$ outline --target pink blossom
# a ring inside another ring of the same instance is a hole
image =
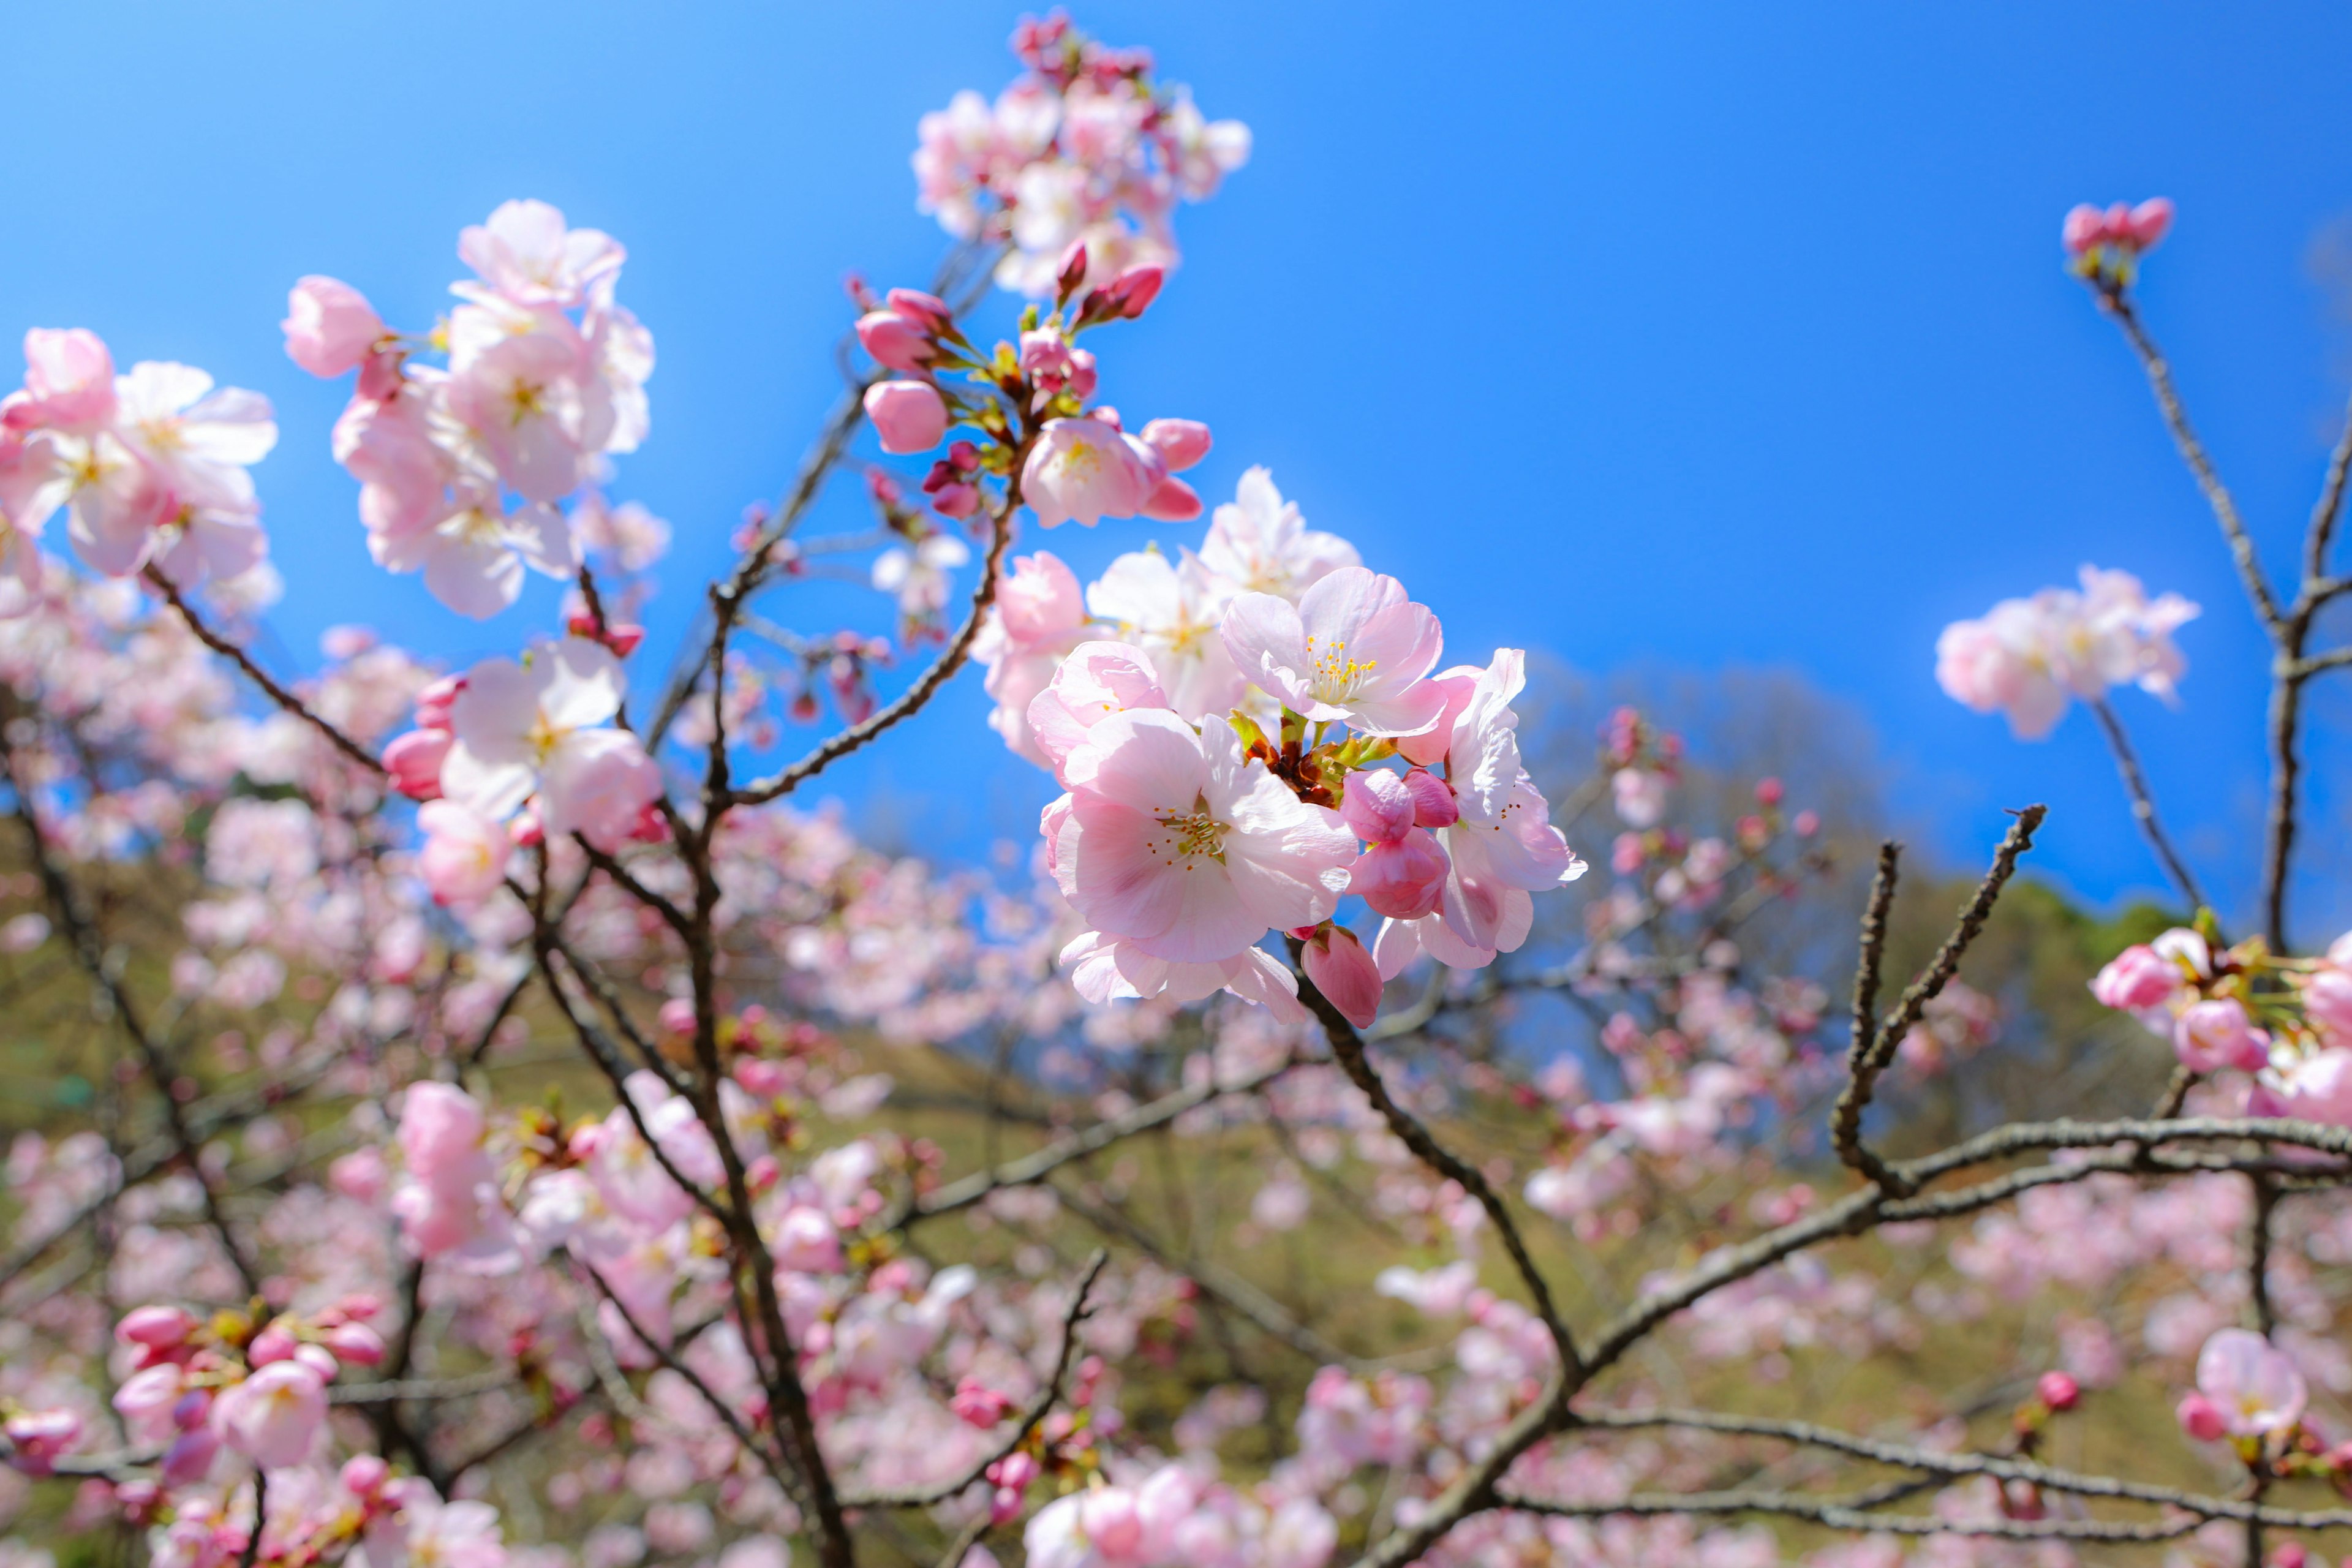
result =
[[[395,574],[422,571],[427,589],[447,608],[474,619],[488,619],[511,605],[520,595],[526,566],[556,580],[569,580],[578,570],[577,550],[562,514],[551,505],[530,502],[510,509],[492,484],[478,477],[457,485],[443,497],[436,491],[425,522],[404,531],[370,529],[368,542],[373,559]]]
[[[1022,497],[1034,510],[1041,526],[1051,528],[1071,520],[1093,527],[1104,517],[1127,518],[1140,512],[1160,479],[1116,428],[1098,419],[1082,417],[1049,419],[1031,449],[1021,476]]]
[[[2135,1012],[2164,1006],[2181,990],[2182,977],[2179,966],[2144,944],[2130,945],[2104,966],[2090,985],[2094,995],[2105,1007]]]
[[[855,331],[866,353],[885,368],[911,373],[927,367],[937,349],[932,335],[921,323],[891,310],[882,309],[867,312],[856,321]]]
[[[1302,945],[1302,963],[1308,980],[1357,1028],[1369,1028],[1379,1016],[1384,983],[1379,968],[1351,931],[1328,923]]]
[[[2042,1374],[2035,1384],[2036,1396],[2049,1410],[2061,1413],[2073,1410],[2080,1401],[2080,1385],[2074,1378],[2064,1372],[2053,1370]]]
[[[163,1441],[174,1428],[173,1413],[185,1390],[184,1368],[174,1363],[163,1362],[135,1372],[118,1387],[110,1403],[135,1440],[147,1443]]]
[[[270,1363],[221,1392],[211,1405],[211,1430],[229,1447],[269,1469],[296,1466],[306,1462],[326,1420],[327,1400],[323,1384],[316,1371],[299,1361],[288,1360]]]
[[[836,1228],[817,1207],[799,1204],[787,1211],[777,1224],[772,1250],[779,1268],[803,1274],[830,1274],[838,1272],[844,1264]]]
[[[598,286],[609,287],[625,259],[625,249],[609,236],[594,229],[568,229],[563,213],[550,205],[533,200],[510,200],[500,205],[483,226],[468,226],[461,232],[457,253],[490,289],[519,305],[550,305],[564,309],[584,304]]]
[[[895,595],[901,616],[915,621],[936,615],[947,605],[950,585],[950,572],[968,563],[971,552],[962,541],[947,532],[928,534],[911,547],[897,545],[879,552],[871,568],[870,580],[876,590]]]
[[[986,689],[997,705],[988,720],[1014,752],[1046,767],[1054,765],[1031,734],[1029,709],[1054,680],[1066,655],[1084,637],[1087,620],[1081,589],[1071,569],[1047,552],[1014,558],[1012,571],[1001,579],[994,605],[973,642],[972,658],[988,670]]]
[[[150,1305],[132,1309],[117,1323],[114,1333],[121,1343],[142,1346],[152,1350],[169,1350],[183,1343],[199,1324],[194,1315],[177,1306]]]
[[[1171,707],[1150,658],[1137,648],[1118,641],[1079,642],[1055,668],[1046,689],[1032,700],[1026,717],[1027,729],[1043,760],[1061,780],[1063,764],[1096,724],[1115,714],[1135,710],[1165,710]]]
[[[13,1450],[12,1459],[20,1468],[32,1474],[46,1474],[55,1459],[69,1449],[81,1435],[81,1419],[68,1409],[58,1408],[12,1413],[0,1426],[0,1435],[4,1435]]]
[[[1451,863],[1433,833],[1415,826],[1395,840],[1372,844],[1352,863],[1348,890],[1361,897],[1376,914],[1401,921],[1414,921],[1435,913],[1442,906]]]
[[[26,374],[23,391],[7,398],[1,419],[15,430],[43,428],[84,436],[111,422],[115,413],[116,378],[110,353],[101,340],[85,329],[34,329],[27,330],[24,342]]]
[[[1074,989],[1086,1000],[1099,1005],[1118,1000],[1159,997],[1171,1004],[1184,1004],[1225,992],[1265,1008],[1278,1022],[1303,1023],[1310,1016],[1297,999],[1296,978],[1288,967],[1262,949],[1252,945],[1231,958],[1196,963],[1166,960],[1144,951],[1140,943],[1087,931],[1066,944],[1058,957],[1059,965],[1070,973]]]
[[[2252,1026],[2242,1004],[2229,997],[2196,1002],[2181,1011],[2175,1021],[2174,1038],[2176,1051],[2181,1061],[2196,1072],[2210,1072],[2229,1066],[2253,1071],[2269,1060],[2267,1034]]]
[[[1016,1407],[1015,1402],[1008,1395],[968,1376],[960,1381],[950,1405],[959,1419],[983,1431],[991,1429],[1001,1422]]]
[[[2218,1331],[2206,1342],[2196,1363],[2198,1389],[2232,1436],[2259,1436],[2293,1427],[2302,1417],[2307,1397],[2305,1380],[2292,1360],[2258,1333],[2235,1328]]]
[[[2299,990],[2306,1017],[2322,1037],[2333,1045],[2352,1047],[2352,973],[2330,963],[2304,977]]]
[[[282,324],[289,354],[299,367],[316,376],[332,379],[358,367],[385,334],[384,323],[360,292],[336,279],[307,275],[289,292],[289,315]]]
[[[1400,736],[1423,733],[1436,723],[1445,706],[1445,692],[1423,679],[1437,662],[1443,641],[1437,620],[1425,606],[1410,601],[1398,580],[1352,566],[1334,570],[1306,590],[1297,605],[1272,594],[1241,593],[1228,606],[1219,628],[1229,653],[1243,674],[1281,700],[1286,708],[1316,721],[1343,721],[1367,736]]]
[[[1148,421],[1140,434],[1142,440],[1159,453],[1170,473],[1181,472],[1201,461],[1212,448],[1213,439],[1209,426],[1197,421],[1174,418],[1162,418]]]
[[[1217,630],[1231,592],[1201,559],[1185,551],[1173,564],[1156,551],[1122,553],[1087,591],[1087,605],[1097,618],[1114,623],[1119,638],[1145,653],[1169,706],[1189,721],[1229,710],[1242,697],[1247,684]]]
[[[418,822],[426,836],[418,856],[418,869],[436,903],[467,909],[493,895],[502,885],[513,842],[500,826],[475,810],[455,801],[435,799],[419,807]]]
[[[1237,485],[1235,501],[1218,505],[1199,557],[1205,568],[1232,592],[1267,593],[1296,601],[1306,590],[1336,569],[1361,564],[1355,548],[1335,534],[1307,529],[1297,505],[1284,500],[1265,467],[1247,468]],[[1147,440],[1154,428],[1167,422],[1155,421],[1146,426]],[[1171,459],[1171,469],[1186,466]]]
[[[1167,712],[1138,709],[1104,719],[1064,763],[1074,802],[1051,850],[1066,896],[1096,931],[1133,941],[1146,953],[1181,963],[1212,963],[1236,957],[1272,928],[1289,929],[1318,923],[1332,912],[1357,847],[1333,811],[1303,804],[1257,760],[1246,758],[1231,724],[1212,716],[1198,733]]]
[[[550,831],[569,832],[575,819],[594,818],[598,826],[609,826],[614,785],[632,794],[646,783],[642,747],[614,746],[610,737],[626,734],[602,729],[619,710],[626,682],[618,661],[607,648],[590,639],[573,637],[535,645],[525,664],[497,658],[473,667],[449,710],[455,742],[441,771],[441,786],[448,796],[496,821],[510,816],[534,791],[549,792],[541,815],[564,823]],[[563,795],[567,787],[590,789],[589,810],[576,811]]]
[[[2352,1047],[2332,1047],[2301,1055],[2266,1076],[2266,1082],[2279,1099],[2282,1115],[2341,1127],[2352,1127]]]
[[[1353,774],[1349,780],[1339,808],[1345,822],[1359,837],[1375,845],[1397,843],[1414,825],[1418,806],[1413,794],[1401,775],[1383,770],[1369,770]]]
[[[898,380],[876,384],[866,391],[863,404],[885,452],[897,455],[932,450],[944,437],[949,421],[949,411],[938,389],[926,381]]]
[[[396,737],[385,746],[382,760],[394,789],[409,798],[422,802],[435,801],[441,795],[439,773],[455,738],[447,730],[415,730]]]

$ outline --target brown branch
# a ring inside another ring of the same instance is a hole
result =
[[[2100,289],[2097,296],[2103,308],[2115,319],[2140,361],[2162,416],[2183,460],[2217,519],[2247,595],[2266,631],[2275,645],[2285,646],[2287,626],[2235,503],[2190,424],[2162,353],[2139,320],[2131,301],[2118,290]]]
[[[966,618],[938,658],[904,693],[864,720],[833,735],[791,766],[733,795],[735,804],[760,805],[779,798],[922,709],[965,662],[996,595],[1001,564],[1011,540],[1011,517],[1020,505],[1017,466],[1003,502],[994,513],[990,544]]]
[[[276,706],[311,725],[340,752],[369,772],[382,776],[386,771],[383,763],[367,749],[308,706],[300,698],[264,671],[244,649],[207,625],[173,583],[154,565],[145,569],[144,579],[177,613],[192,633],[208,648],[233,662]]]
[[[1880,846],[1877,866],[1861,930],[1858,960],[1853,992],[1847,1083],[1835,1105],[1832,1120],[1832,1142],[1842,1163],[1881,1187],[1888,1186],[1892,1176],[1884,1162],[1861,1138],[1861,1119],[1878,1070],[1872,1064],[1878,1033],[1877,1003],[1889,913],[1899,877],[1900,845],[1889,839]]]
[[[2162,826],[2138,759],[2119,720],[2103,697],[2088,704],[2105,733],[2128,795],[2134,818],[2175,886],[2189,901],[2192,912],[2210,904]]]
[[[1571,1384],[1582,1379],[1584,1357],[1558,1310],[1548,1281],[1535,1262],[1513,1215],[1481,1171],[1443,1146],[1425,1126],[1394,1100],[1376,1068],[1370,1062],[1362,1038],[1352,1025],[1307,978],[1299,961],[1303,944],[1295,936],[1286,939],[1302,1000],[1319,1020],[1334,1058],[1393,1132],[1423,1165],[1458,1185],[1476,1201],[1494,1225],[1559,1355],[1563,1374]]]
[[[2195,1518],[2145,1523],[2084,1520],[1992,1518],[1966,1522],[1939,1517],[1883,1514],[1855,1505],[1859,1499],[1843,1502],[1779,1490],[1758,1489],[1684,1494],[1637,1493],[1613,1502],[1573,1503],[1549,1501],[1513,1493],[1497,1493],[1495,1504],[1503,1509],[1548,1517],[1585,1519],[1761,1514],[1811,1522],[1841,1531],[1916,1536],[1964,1536],[2026,1541],[2076,1540],[2126,1542],[2157,1542],[2177,1539],[2200,1528],[2203,1521]]]

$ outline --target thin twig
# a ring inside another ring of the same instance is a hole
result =
[[[2133,816],[2173,883],[2189,901],[2191,911],[2210,907],[2199,884],[2162,826],[2139,762],[2117,715],[2103,697],[2088,703],[2107,740],[2130,800]]]
[[[280,709],[311,725],[342,753],[371,773],[381,776],[387,772],[379,759],[261,668],[244,649],[208,626],[159,567],[149,565],[143,578],[175,610],[192,633],[208,648],[230,660]]]

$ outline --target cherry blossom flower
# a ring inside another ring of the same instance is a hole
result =
[[[1111,640],[1078,642],[1055,667],[1046,689],[1032,700],[1026,717],[1027,731],[1041,759],[1067,787],[1063,765],[1094,726],[1111,715],[1133,710],[1169,710],[1171,705],[1149,658],[1139,648]]]
[[[1068,566],[1050,552],[1041,551],[1013,559],[1012,569],[999,583],[996,598],[973,641],[971,657],[987,670],[986,690],[996,704],[988,721],[1015,753],[1045,767],[1053,764],[1030,734],[1029,708],[1054,680],[1065,657],[1085,638],[1087,621],[1082,588]]]
[[[1160,478],[1124,435],[1104,420],[1084,417],[1048,419],[1028,456],[1022,475],[1022,494],[1043,527],[1051,528],[1072,520],[1091,528],[1105,517],[1128,518],[1141,512]]]
[[[2003,600],[1980,620],[1957,622],[1946,628],[1937,644],[1937,678],[1947,693],[1979,712],[2005,711],[2018,738],[2033,741],[2046,736],[2063,714],[2069,697],[2098,700],[2115,685],[2131,682],[2169,702],[2187,663],[2171,639],[2172,632],[2200,613],[2198,606],[2172,593],[2149,600],[2137,577],[2085,565],[2080,572],[2081,590],[2044,589],[2032,599]]]
[[[225,1445],[269,1470],[305,1463],[325,1423],[328,1399],[320,1374],[301,1360],[289,1359],[271,1363],[217,1394],[211,1406],[211,1428]]]
[[[971,552],[962,541],[949,533],[931,533],[911,546],[895,545],[878,554],[870,571],[874,588],[895,595],[901,615],[914,621],[937,615],[947,604],[950,585],[950,572],[969,563]]]
[[[418,823],[426,837],[418,855],[418,868],[436,903],[468,908],[495,893],[501,885],[513,843],[503,828],[466,805],[449,800],[431,800],[419,807]]]
[[[1114,624],[1121,639],[1144,651],[1171,707],[1189,721],[1228,710],[1242,698],[1246,683],[1218,630],[1228,597],[1221,584],[1199,558],[1185,551],[1174,564],[1156,551],[1123,553],[1087,591],[1087,605],[1096,617]]]
[[[2198,1390],[2219,1414],[2228,1434],[2257,1437],[2293,1427],[2301,1418],[2308,1397],[2304,1378],[2291,1359],[2259,1334],[2243,1329],[2222,1329],[2209,1338],[2199,1356],[2196,1372]]]
[[[1236,592],[1270,594],[1293,601],[1334,570],[1361,564],[1356,548],[1337,535],[1307,528],[1297,504],[1284,500],[1265,467],[1256,465],[1245,470],[1237,486],[1234,501],[1218,505],[1199,557],[1205,567]]]
[[[1074,907],[1094,930],[1133,942],[1147,954],[1182,963],[1213,963],[1234,958],[1273,929],[1317,924],[1333,910],[1357,846],[1332,811],[1303,804],[1258,761],[1246,758],[1231,724],[1211,716],[1198,735],[1172,714],[1138,710],[1110,716],[1094,727],[1065,765],[1073,797],[1052,846],[1055,871]]]
[[[282,325],[289,357],[302,369],[322,378],[334,378],[360,367],[387,332],[384,324],[364,297],[351,286],[331,277],[310,276],[299,279],[289,294],[289,313]]]
[[[460,235],[457,253],[489,289],[520,306],[549,305],[563,310],[586,304],[600,287],[608,287],[625,260],[626,250],[610,236],[593,229],[569,229],[563,214],[552,205],[534,200],[509,200],[494,210],[485,225],[467,227]]]
[[[659,770],[632,734],[604,727],[618,712],[626,685],[617,659],[603,646],[582,637],[536,644],[524,664],[502,658],[485,660],[469,670],[449,714],[455,741],[441,770],[444,795],[494,821],[512,816],[536,791],[546,832],[562,836],[576,831],[609,844],[626,833],[660,790]]]
[[[1437,662],[1443,645],[1438,621],[1424,606],[1410,601],[1398,580],[1351,565],[1332,571],[1307,589],[1297,605],[1271,594],[1245,593],[1234,597],[1220,622],[1220,637],[1242,675],[1277,697],[1286,708],[1317,722],[1339,721],[1370,737],[1423,734],[1437,722],[1445,706],[1445,692],[1423,679]]]

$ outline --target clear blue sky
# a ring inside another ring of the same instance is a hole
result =
[[[2049,866],[2099,898],[2154,882],[2086,717],[2032,748],[1941,698],[1930,672],[1939,626],[2096,561],[2203,600],[2181,714],[2124,697],[2167,808],[2211,880],[2242,894],[2258,811],[2263,651],[2197,496],[2177,468],[2125,350],[2060,270],[2054,231],[2068,204],[2171,194],[2183,214],[2144,291],[2198,417],[2274,560],[2289,559],[2345,387],[2346,339],[2304,268],[2313,236],[2352,205],[2352,14],[2336,5],[1528,5],[1491,7],[1085,4],[1077,20],[1115,43],[1148,43],[1210,112],[1252,124],[1257,157],[1213,204],[1181,215],[1188,265],[1148,321],[1108,343],[1107,394],[1125,410],[1207,419],[1219,445],[1198,479],[1213,499],[1252,461],[1442,614],[1457,655],[1522,642],[1597,671],[1635,661],[1793,666],[1864,711],[1898,769],[1907,822],[1945,854],[1973,858],[2000,830],[2000,805],[2050,800]],[[349,483],[325,449],[340,396],[284,360],[275,325],[296,275],[340,274],[407,324],[442,309],[457,230],[511,195],[544,197],[629,245],[623,295],[658,337],[652,439],[614,488],[669,518],[679,534],[656,635],[677,629],[744,503],[779,491],[826,401],[845,268],[887,283],[927,277],[941,236],[914,211],[907,162],[916,117],[962,86],[1000,87],[1015,4],[679,5],[78,0],[11,16],[11,240],[0,252],[0,341],[32,324],[92,326],[128,359],[184,358],[277,400],[284,437],[257,475],[289,596],[272,616],[284,645],[308,658],[321,626],[358,619],[454,661],[509,649],[547,621],[552,591],[481,628],[368,566]],[[1043,781],[993,757],[960,801],[925,782],[957,750],[987,746],[973,679],[908,741],[844,784],[929,799],[951,839],[1025,820]],[[1051,542],[1086,569],[1165,530],[1117,524]],[[2341,805],[2322,802],[2322,838],[2343,838]]]

